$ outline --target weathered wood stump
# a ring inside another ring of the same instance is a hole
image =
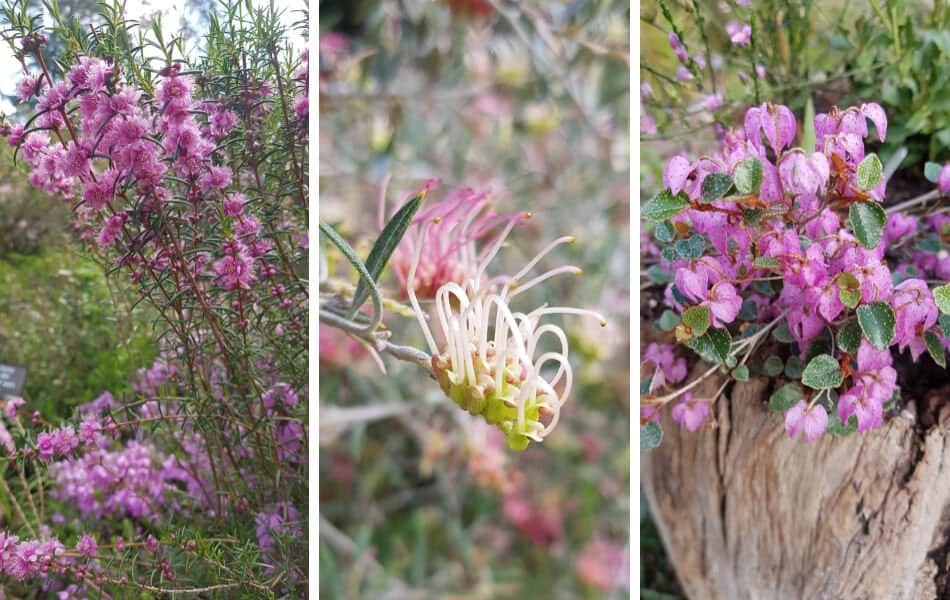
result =
[[[666,410],[663,417],[664,440],[660,447],[641,456],[641,480],[652,512],[684,591],[691,600],[818,600],[890,600],[948,598],[950,593],[950,386],[934,392],[939,410],[929,429],[919,425],[913,407],[875,431],[838,438],[827,435],[810,445],[787,437],[781,416],[767,411],[768,381],[757,380],[735,385],[730,395],[719,399],[713,411],[718,425],[691,434],[674,423]],[[696,394],[710,396],[721,381],[705,381]]]

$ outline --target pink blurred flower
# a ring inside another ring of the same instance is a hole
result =
[[[586,545],[578,557],[575,569],[580,580],[603,591],[629,587],[629,556],[627,548],[619,544],[602,539],[595,539]]]

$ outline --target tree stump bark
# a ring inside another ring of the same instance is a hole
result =
[[[911,411],[890,420],[879,430],[837,438],[827,435],[810,445],[787,437],[781,415],[769,413],[765,401],[771,392],[768,381],[755,380],[737,385],[713,407],[717,424],[692,434],[671,421],[668,409],[663,416],[664,439],[660,447],[641,456],[641,481],[653,515],[683,589],[691,600],[816,600],[907,600],[950,599],[950,385],[935,392],[941,410],[931,428],[922,428]],[[705,381],[696,395],[710,397],[721,381]]]

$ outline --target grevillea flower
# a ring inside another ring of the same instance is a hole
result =
[[[433,299],[438,289],[449,282],[462,283],[467,275],[476,269],[481,258],[476,247],[477,240],[499,234],[498,229],[507,223],[516,223],[528,217],[527,213],[496,214],[492,208],[493,198],[489,192],[477,192],[470,188],[461,188],[450,193],[443,199],[419,210],[414,220],[415,226],[411,228],[393,254],[392,267],[400,282],[400,287],[407,296],[408,274],[418,250],[419,256],[415,274],[414,293],[422,299]],[[422,190],[425,195],[439,184],[437,180],[430,180]]]
[[[527,281],[523,280],[541,259],[557,246],[574,241],[572,237],[561,237],[547,246],[513,277],[483,280],[483,274],[518,220],[507,217],[505,227],[471,270],[465,273],[463,284],[448,281],[436,290],[434,310],[442,342],[436,342],[417,299],[415,274],[421,262],[423,245],[418,243],[407,277],[407,291],[431,353],[431,370],[445,394],[462,408],[496,426],[505,434],[510,448],[522,450],[532,441],[541,441],[557,424],[561,407],[568,398],[572,383],[572,370],[567,356],[568,348],[567,337],[561,328],[553,324],[540,324],[543,317],[554,314],[576,314],[593,316],[606,323],[599,314],[579,308],[542,306],[528,313],[512,311],[509,304],[517,295],[554,276],[566,273],[580,274],[580,270],[572,266],[557,267]],[[539,341],[545,337],[554,337],[560,344],[560,351],[539,352]],[[432,221],[424,223],[420,238],[425,240]],[[546,368],[550,363],[557,368],[551,375]]]

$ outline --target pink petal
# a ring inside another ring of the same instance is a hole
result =
[[[888,122],[885,112],[881,106],[874,102],[863,104],[860,109],[862,113],[866,118],[871,120],[875,127],[878,137],[881,142],[885,141]]]
[[[682,190],[691,171],[691,166],[689,160],[680,154],[671,158],[664,171],[663,178],[663,183],[674,195],[679,193]]]
[[[805,401],[801,400],[785,412],[785,426],[787,434],[791,437],[796,437],[802,429],[805,412],[807,405]]]
[[[828,421],[828,415],[823,406],[818,403],[805,413],[803,424],[806,442],[811,442],[819,438],[825,432]]]

